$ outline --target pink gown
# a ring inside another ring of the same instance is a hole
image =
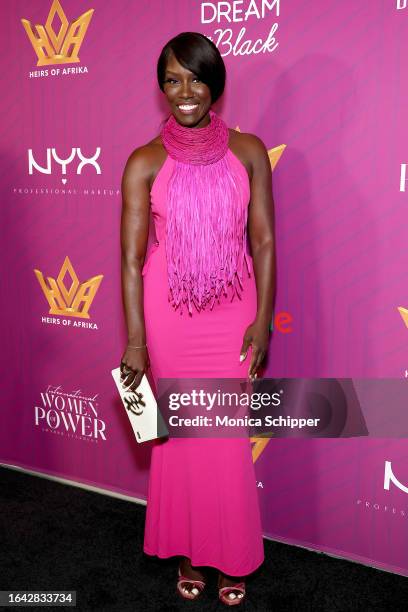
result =
[[[242,576],[252,573],[264,560],[264,551],[259,504],[250,442],[248,438],[169,438],[153,442],[152,449],[143,550],[148,554],[164,558],[176,555],[188,556],[193,566],[211,566],[231,576]],[[256,317],[257,299],[252,260],[248,255],[251,272],[250,278],[245,266],[241,300],[235,295],[232,301],[230,292],[214,304],[212,311],[208,308],[199,312],[194,308],[191,316],[184,305],[182,314],[173,308],[168,300],[167,268],[165,247],[166,189],[175,161],[168,155],[157,175],[151,190],[151,204],[157,240],[150,249],[143,268],[144,302],[146,336],[151,366],[151,375],[156,388],[158,378],[246,378],[251,356],[251,348],[245,361],[240,364],[239,357],[245,329]],[[241,161],[228,148],[227,155],[237,180],[242,182],[245,199],[236,206],[249,206],[250,190],[248,174]]]

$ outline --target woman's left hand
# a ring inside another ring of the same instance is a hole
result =
[[[248,372],[248,375],[251,380],[257,377],[257,371],[261,364],[268,350],[269,338],[269,325],[263,321],[255,319],[253,323],[249,325],[245,332],[240,353],[240,360],[241,362],[246,358],[249,346],[252,345],[251,361]]]

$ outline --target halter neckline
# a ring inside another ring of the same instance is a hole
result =
[[[163,144],[169,155],[174,159],[185,164],[200,165],[206,165],[215,163],[225,156],[229,145],[229,131],[227,125],[220,116],[214,111],[209,109],[210,123],[203,127],[199,128],[190,128],[179,124],[173,114],[169,118],[162,129],[161,134]]]

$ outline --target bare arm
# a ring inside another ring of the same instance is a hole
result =
[[[274,223],[274,206],[272,190],[272,175],[269,157],[265,146],[261,140],[253,135],[248,135],[251,153],[252,167],[251,192],[251,199],[248,216],[248,230],[251,247],[257,291],[257,313],[255,321],[249,327],[245,335],[241,353],[245,354],[250,343],[252,347],[251,363],[248,372],[250,377],[254,376],[265,356],[268,348],[269,338],[269,327],[272,320],[276,286],[276,265]]]
[[[149,366],[148,352],[146,348],[135,348],[146,344],[146,338],[143,305],[143,280],[141,274],[145,257],[148,237],[150,200],[149,187],[149,177],[151,166],[149,154],[146,147],[141,147],[133,152],[127,161],[123,174],[121,187],[122,193],[121,238],[121,270],[122,298],[128,334],[128,344],[121,361],[134,371],[124,381],[133,391],[137,388],[145,371]]]
[[[272,319],[276,279],[275,245],[274,226],[274,206],[272,190],[272,172],[268,153],[262,141],[254,137],[253,173],[251,184],[251,200],[249,208],[248,222],[249,236],[254,264],[258,300],[257,319],[262,321],[269,326]]]

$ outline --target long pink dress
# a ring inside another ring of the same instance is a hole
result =
[[[152,450],[143,551],[163,558],[178,555],[189,557],[193,566],[212,566],[231,576],[244,576],[255,570],[263,562],[264,554],[259,502],[249,438],[170,438],[154,441]],[[252,260],[248,255],[251,272],[250,278],[245,268],[241,300],[237,297],[224,296],[210,308],[198,312],[194,307],[192,316],[184,307],[182,314],[168,303],[167,269],[165,244],[166,204],[166,189],[175,161],[168,155],[155,180],[151,190],[151,203],[157,241],[150,249],[143,268],[144,306],[146,337],[151,365],[151,374],[156,387],[158,378],[246,378],[251,354],[250,348],[246,360],[240,365],[239,356],[245,329],[256,317],[257,299]],[[250,188],[248,174],[241,161],[228,148],[227,155],[237,181],[242,181],[244,201],[237,201],[237,206],[249,206]]]

